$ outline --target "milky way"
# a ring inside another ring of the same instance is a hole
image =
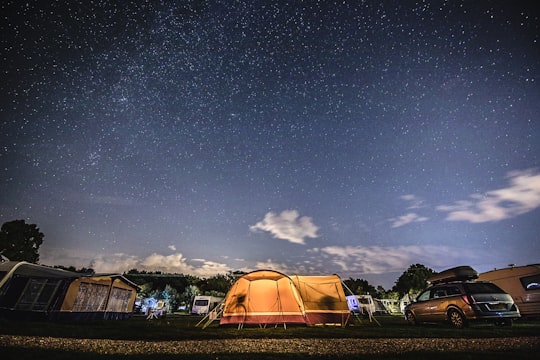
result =
[[[0,167],[0,222],[22,219],[35,224],[46,234],[40,257],[43,263],[94,267],[103,271],[123,271],[135,268],[208,275],[239,269],[273,268],[289,273],[332,273],[381,282],[387,287],[412,263],[422,263],[436,270],[467,263],[484,270],[512,263],[539,262],[540,168],[539,15],[532,2],[460,1],[132,1],[4,1],[1,6]]]

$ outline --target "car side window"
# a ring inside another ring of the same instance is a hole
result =
[[[429,300],[430,294],[430,292],[432,291],[429,290],[425,291],[418,296],[416,300],[419,301],[424,301]]]
[[[461,292],[458,287],[454,286],[452,286],[447,288],[447,295],[451,296],[453,295],[457,295],[461,294]]]
[[[433,298],[435,298],[446,297],[447,295],[446,290],[444,289],[437,289],[433,291]]]

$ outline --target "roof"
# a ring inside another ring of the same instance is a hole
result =
[[[482,280],[495,281],[505,279],[526,277],[529,276],[534,276],[540,274],[540,264],[529,264],[531,265],[517,266],[513,266],[505,268],[491,270],[480,274],[478,278]]]
[[[82,275],[77,273],[61,269],[25,262],[7,261],[9,262],[0,263],[0,272],[13,275],[15,274],[36,277],[71,278],[75,277],[79,277]]]
[[[25,262],[9,261],[7,262],[0,263],[0,283],[0,287],[4,284],[7,279],[15,275],[37,278],[46,278],[69,279],[84,278],[107,277],[114,279],[118,279],[139,290],[139,286],[120,274],[87,274],[73,272],[57,268]]]

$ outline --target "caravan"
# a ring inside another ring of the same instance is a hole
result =
[[[506,268],[489,271],[479,275],[479,280],[488,281],[493,282],[506,292],[511,295],[515,303],[518,307],[522,316],[532,316],[536,317],[540,316],[540,264],[533,264],[525,266],[513,266]]]
[[[117,320],[130,318],[133,312],[138,286],[120,274],[82,274],[26,262],[15,262],[5,261],[0,263],[0,316],[13,317],[18,319],[73,320]]]
[[[222,302],[224,298],[223,297],[207,296],[203,295],[199,295],[195,297],[192,307],[191,313],[197,315],[206,315]]]

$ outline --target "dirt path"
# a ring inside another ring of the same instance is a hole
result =
[[[160,342],[111,340],[103,339],[80,339],[20,336],[0,335],[0,347],[11,346],[26,348],[33,348],[52,349],[101,354],[188,354],[237,353],[300,353],[312,355],[386,354],[393,354],[419,350],[442,351],[474,351],[519,349],[540,350],[540,337],[492,338],[463,339],[447,338],[360,339],[241,339],[166,341]]]

